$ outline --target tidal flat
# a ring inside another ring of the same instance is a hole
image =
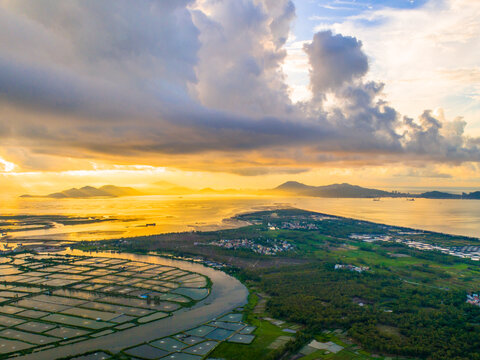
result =
[[[53,243],[84,241],[92,241],[125,237],[145,236],[163,233],[194,231],[211,231],[244,226],[248,224],[234,218],[237,214],[290,207],[392,225],[459,235],[479,237],[480,231],[480,208],[477,201],[469,200],[456,200],[418,199],[411,201],[399,198],[382,198],[379,202],[368,199],[348,199],[297,197],[273,197],[265,196],[249,197],[213,196],[209,197],[189,196],[139,196],[116,199],[42,199],[0,198],[2,214],[0,218],[0,242],[14,244],[28,240],[37,243],[48,241]]]

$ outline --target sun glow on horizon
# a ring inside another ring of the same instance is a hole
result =
[[[106,1],[100,9],[92,3],[73,0],[74,6],[12,0],[0,2],[0,50],[6,55],[0,59],[0,92],[2,99],[0,126],[0,180],[3,191],[14,194],[55,192],[70,187],[111,184],[147,188],[162,180],[180,187],[228,189],[266,189],[291,180],[313,185],[349,182],[365,187],[390,188],[415,185],[476,186],[480,183],[480,118],[479,57],[471,49],[480,48],[480,5],[468,0],[426,1],[366,7],[351,3],[347,12],[320,6],[318,1],[262,0],[228,1],[156,2],[136,4]],[[114,18],[109,11],[114,2],[120,12]],[[72,17],[89,27],[71,26]]]
[[[2,158],[0,158],[0,164],[3,165],[4,169],[2,170],[5,172],[12,172],[16,167],[16,165],[14,163],[7,161]]]

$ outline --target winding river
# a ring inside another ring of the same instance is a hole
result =
[[[248,291],[241,282],[221,271],[213,269],[197,263],[170,259],[157,256],[142,255],[123,253],[95,252],[86,252],[69,249],[59,254],[81,255],[93,257],[105,257],[125,259],[175,267],[207,276],[213,282],[210,295],[190,308],[184,308],[176,312],[172,316],[98,338],[58,347],[18,357],[17,359],[50,360],[62,357],[72,356],[99,349],[108,350],[115,353],[127,347],[173,334],[192,328],[216,318],[223,314],[247,303]]]

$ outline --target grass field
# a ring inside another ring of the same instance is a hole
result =
[[[342,338],[342,336],[331,334],[322,334],[315,337],[316,341],[325,342],[330,341],[345,348],[337,353],[330,352],[323,350],[318,350],[312,353],[301,358],[303,360],[313,360],[317,359],[334,360],[370,360],[377,359],[375,360],[394,359],[399,359],[401,358],[389,357],[385,357],[377,355],[373,356],[365,351],[361,350],[357,345],[345,342]]]
[[[219,345],[209,357],[240,360],[263,359],[272,350],[267,347],[276,340],[280,336],[285,336],[286,334],[282,329],[260,318],[266,314],[253,314],[253,310],[259,300],[257,296],[253,291],[249,297],[249,302],[245,307],[246,321],[249,325],[258,327],[253,334],[256,335],[255,340],[250,345],[236,344],[225,342]]]

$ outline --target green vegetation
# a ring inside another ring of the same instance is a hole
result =
[[[337,334],[334,332],[330,332],[327,334],[323,333],[315,336],[315,340],[322,342],[332,342],[343,347],[343,349],[337,353],[335,353],[323,350],[318,350],[301,358],[304,360],[314,360],[318,359],[333,360],[370,360],[377,359],[375,360],[385,359],[385,357],[381,357],[377,355],[373,356],[367,352],[360,349],[356,344],[352,343],[345,338],[345,336]]]
[[[253,333],[257,336],[253,343],[249,345],[228,343],[224,342],[217,347],[211,357],[219,358],[245,360],[254,359],[264,359],[272,350],[267,347],[274,342],[276,338],[285,334],[282,330],[266,321],[255,319],[256,320],[248,323],[254,326],[257,326],[257,330]]]
[[[393,275],[370,273],[357,273],[346,270],[336,271],[330,263],[321,262],[295,268],[261,271],[261,285],[271,297],[266,308],[273,316],[302,324],[311,332],[319,332],[325,329],[338,328],[347,329],[350,335],[368,350],[400,355],[433,359],[480,359],[480,330],[477,324],[480,323],[480,309],[465,303],[465,292],[457,291],[448,291],[410,284]]]
[[[245,322],[252,326],[256,327],[254,333],[256,337],[251,345],[236,344],[225,342],[219,345],[211,355],[214,358],[218,358],[242,360],[259,359],[276,359],[285,354],[286,351],[291,350],[296,351],[305,341],[302,336],[299,340],[297,345],[294,341],[287,342],[282,346],[275,348],[271,346],[278,338],[289,334],[283,332],[282,328],[262,319],[265,314],[264,312],[258,313],[254,313],[254,309],[258,306],[258,297],[256,292],[251,292],[248,303],[244,308],[245,318]]]
[[[253,314],[253,310],[257,304],[258,300],[256,293],[251,293],[249,297],[249,301],[245,308],[246,319],[245,322],[252,326],[257,327],[254,333],[256,337],[252,344],[248,345],[230,343],[224,342],[217,347],[211,355],[214,358],[219,358],[245,360],[254,359],[264,359],[272,350],[267,347],[276,340],[280,336],[285,335],[281,328],[278,327],[265,320],[261,320],[260,317]]]
[[[228,269],[248,285],[265,294],[268,299],[263,313],[255,314],[247,307],[247,322],[257,327],[255,340],[251,345],[221,344],[212,356],[229,359],[280,358],[286,353],[294,353],[311,338],[320,336],[324,330],[341,329],[346,332],[345,339],[359,345],[366,350],[391,356],[402,356],[410,358],[471,360],[480,359],[480,308],[466,303],[466,293],[480,291],[480,267],[477,261],[443,254],[437,251],[422,251],[407,246],[404,241],[414,241],[446,247],[473,245],[478,247],[480,240],[472,238],[425,232],[290,209],[240,215],[239,220],[249,221],[252,225],[238,229],[182,234],[168,234],[148,237],[102,242],[101,247],[123,251],[153,251],[206,259],[224,263],[232,267]],[[294,246],[294,250],[272,256],[257,254],[247,249],[233,250],[208,245],[220,239],[271,239],[288,242]],[[269,344],[284,333],[282,329],[262,319],[265,315],[301,325],[302,329],[296,338],[277,350],[268,349]],[[368,359],[369,354],[351,350],[351,346],[335,354],[325,354],[322,349],[315,352],[316,357],[329,359]],[[368,271],[358,273],[347,269],[335,270],[335,264],[369,267]],[[384,241],[364,242],[354,234],[380,236]]]

